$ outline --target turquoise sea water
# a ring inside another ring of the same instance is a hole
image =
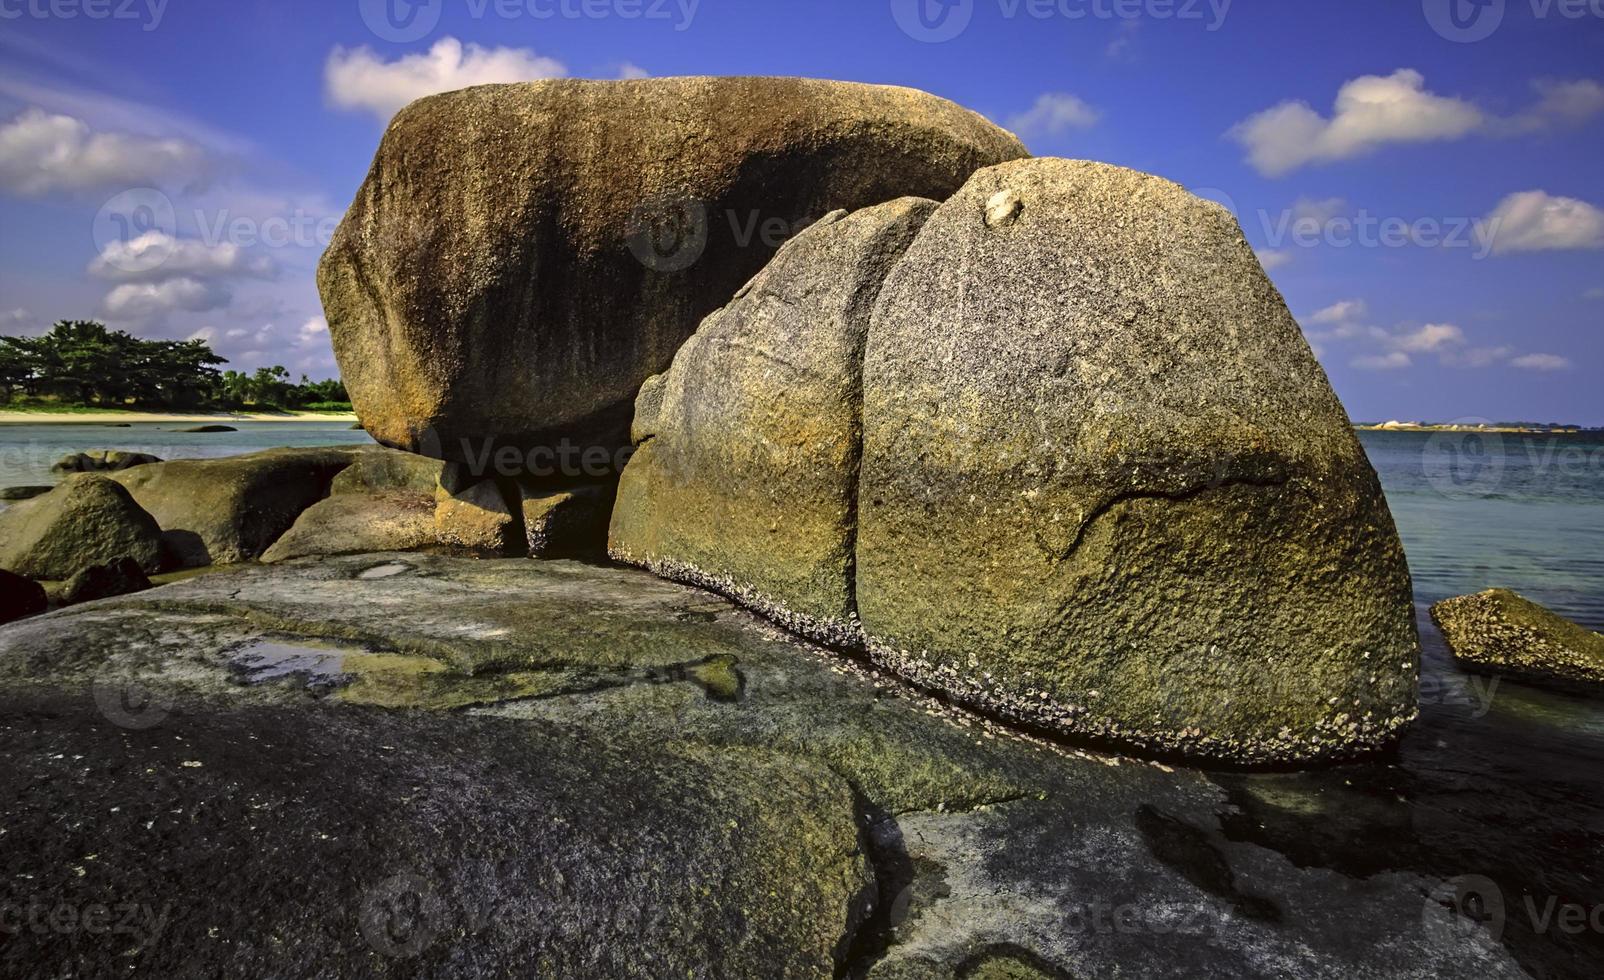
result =
[[[203,434],[177,432],[193,423],[135,423],[121,428],[102,423],[68,424],[0,424],[0,487],[23,485],[49,485],[60,481],[50,470],[51,465],[66,454],[101,449],[148,452],[164,459],[213,458],[230,456],[281,446],[312,446],[342,444],[371,444],[371,438],[363,431],[351,429],[351,422],[240,422],[223,422],[236,428],[236,432]]]

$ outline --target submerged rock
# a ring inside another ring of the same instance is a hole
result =
[[[390,124],[367,179],[320,263],[319,282],[336,354],[353,404],[370,433],[385,444],[467,462],[490,437],[524,446],[626,447],[632,403],[643,380],[664,369],[701,320],[761,269],[786,236],[836,208],[857,209],[908,194],[943,199],[979,168],[1027,155],[1019,140],[973,112],[926,93],[904,88],[802,79],[689,77],[622,81],[557,80],[477,87],[421,99],[401,111]]]
[[[255,560],[294,523],[304,510],[328,495],[332,480],[362,451],[356,448],[332,447],[305,449],[277,449],[220,459],[168,461],[111,474],[161,525],[165,545],[175,561],[186,568]]]
[[[151,582],[138,562],[132,558],[122,557],[105,564],[94,565],[84,568],[71,577],[63,586],[59,595],[59,602],[63,605],[72,605],[139,592],[151,588]]]
[[[676,356],[668,373],[649,382],[639,398],[634,429],[642,443],[623,475],[608,544],[613,557],[679,579],[739,594],[742,601],[805,634],[832,642],[855,642],[858,638],[853,582],[860,430],[862,358],[872,305],[887,274],[936,205],[933,201],[906,198],[856,212],[831,214],[794,238],[728,306],[709,317]]]
[[[1604,635],[1590,631],[1511,591],[1494,589],[1433,604],[1429,612],[1455,657],[1468,668],[1494,671],[1530,680],[1551,682],[1595,688],[1604,684]]]
[[[876,662],[985,710],[1062,733],[1109,739],[1153,751],[1240,763],[1305,762],[1383,747],[1415,716],[1418,651],[1408,570],[1380,485],[1308,344],[1228,212],[1158,177],[1097,163],[1042,158],[980,171],[929,219],[879,294],[869,332],[863,379],[863,450],[856,554],[858,607]]]
[[[46,611],[48,599],[44,588],[32,579],[0,569],[0,624],[10,623],[18,619]]]
[[[51,466],[53,473],[110,472],[162,461],[160,457],[147,453],[116,450],[94,450],[87,452],[68,454]]]
[[[0,501],[13,502],[28,500],[48,493],[55,487],[48,485],[22,485],[0,489]]]
[[[203,424],[172,430],[179,433],[192,434],[211,434],[230,433],[239,431],[234,427],[222,424]]]
[[[0,512],[0,567],[29,578],[56,580],[68,579],[86,566],[108,562],[123,556],[131,557],[144,571],[157,572],[163,564],[162,534],[157,521],[136,502],[126,489],[106,476],[78,475],[46,494],[11,506]]]

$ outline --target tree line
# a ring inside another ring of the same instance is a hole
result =
[[[178,341],[144,340],[94,321],[62,320],[40,337],[0,337],[0,400],[92,407],[267,409],[349,409],[348,396],[341,380],[310,381],[304,374],[296,384],[283,366],[261,368],[250,374],[218,368],[228,362],[201,340]]]

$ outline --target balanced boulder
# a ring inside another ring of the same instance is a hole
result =
[[[156,520],[138,504],[128,491],[109,478],[96,475],[83,475],[71,478],[47,494],[0,510],[0,567],[31,579],[66,580],[88,565],[102,564],[124,556],[130,557],[144,570],[154,572],[162,566],[162,534]]]
[[[1018,140],[971,111],[913,89],[803,79],[694,77],[619,81],[556,80],[479,87],[423,98],[393,118],[366,179],[321,262],[319,282],[337,358],[353,403],[370,433],[385,444],[467,463],[493,442],[526,446],[625,447],[635,394],[648,376],[663,371],[700,322],[764,266],[784,239],[835,208],[857,209],[908,194],[944,199],[979,168],[1027,155]]]
[[[1166,753],[1245,763],[1308,761],[1372,749],[1388,742],[1415,715],[1418,650],[1408,569],[1378,481],[1310,347],[1229,212],[1163,179],[1099,163],[1044,159],[1010,163],[980,171],[930,218],[880,292],[869,331],[863,378],[863,449],[855,558],[857,602],[873,659],[908,678],[1015,721]]]
[[[611,555],[677,579],[725,591],[806,635],[837,643],[858,642],[853,582],[863,352],[871,313],[882,282],[937,204],[925,199],[905,198],[852,213],[834,212],[792,239],[729,305],[709,317],[678,353],[668,373],[647,383],[638,400],[634,434],[641,444],[622,476],[610,537]]]
[[[1568,686],[1594,688],[1604,684],[1604,635],[1582,627],[1509,590],[1495,589],[1438,602],[1429,611],[1455,657],[1469,668],[1508,674],[1519,678]]]

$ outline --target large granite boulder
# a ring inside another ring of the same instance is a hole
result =
[[[836,208],[856,209],[908,194],[943,199],[979,168],[1026,155],[1018,140],[971,111],[913,89],[803,79],[690,77],[621,81],[558,80],[476,87],[419,100],[393,118],[368,175],[321,262],[319,283],[342,376],[366,428],[382,443],[462,461],[478,458],[489,437],[531,448],[571,442],[586,447],[625,447],[634,397],[645,378],[662,371],[700,322],[764,266],[784,238]]]
[[[1456,659],[1471,669],[1508,674],[1522,679],[1595,689],[1604,684],[1604,635],[1587,629],[1511,591],[1496,589],[1435,603],[1429,612]]]
[[[908,678],[996,714],[1055,731],[1115,741],[1155,752],[1246,763],[1310,761],[1379,747],[1392,740],[1416,712],[1418,652],[1408,569],[1377,479],[1308,344],[1229,212],[1157,177],[1097,163],[1043,158],[982,170],[930,218],[879,294],[869,333],[863,380],[863,451],[856,553],[858,606],[874,659]]]
[[[857,642],[853,573],[860,432],[862,358],[872,309],[881,284],[936,205],[927,199],[905,198],[852,213],[834,212],[793,239],[729,305],[709,317],[676,356],[667,374],[646,384],[638,401],[634,435],[642,443],[623,474],[610,536],[611,555],[667,576],[728,592],[799,632],[830,642]]]
[[[25,577],[50,580],[66,580],[87,566],[106,563],[123,556],[131,557],[144,571],[159,571],[163,560],[162,536],[156,520],[139,505],[126,489],[106,477],[86,474],[69,480],[45,495],[10,506],[0,513],[0,567]]]
[[[167,548],[174,562],[186,568],[253,561],[293,525],[302,512],[329,494],[331,482],[363,450],[345,447],[301,449],[278,449],[219,459],[170,461],[142,466],[109,475],[160,523]]]

